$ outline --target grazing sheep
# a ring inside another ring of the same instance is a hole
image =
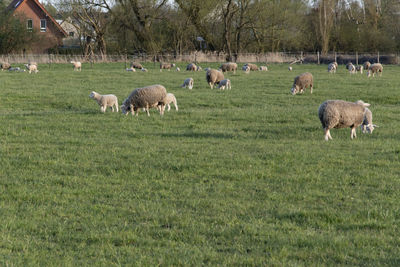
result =
[[[372,73],[373,78],[375,74],[375,73],[379,73],[380,77],[381,75],[382,77],[383,67],[380,63],[375,63],[371,65],[368,69],[367,73],[367,77],[370,77]]]
[[[311,73],[307,72],[295,77],[293,85],[291,89],[291,93],[294,95],[298,93],[303,93],[305,89],[305,88],[310,87],[310,91],[312,95],[313,85],[313,77]]]
[[[187,87],[187,88],[191,90],[193,88],[194,82],[193,78],[188,78],[186,79],[185,79],[183,84],[180,86],[183,88]]]
[[[29,72],[30,75],[32,71],[36,73],[38,72],[37,65],[31,64],[24,64],[24,65]]]
[[[368,61],[366,61],[366,63],[365,61],[363,65],[364,69],[365,70],[367,71],[371,65],[372,64]]]
[[[141,68],[141,71],[143,72],[147,72],[149,71],[145,68]]]
[[[176,71],[179,72],[180,70],[180,68],[178,67],[176,67]]]
[[[372,113],[368,108],[364,108],[366,109],[365,112],[363,122],[361,126],[361,128],[363,133],[372,133],[375,127],[379,127],[377,125],[373,124],[372,123]]]
[[[118,100],[116,96],[112,94],[106,95],[102,95],[94,91],[93,90],[89,96],[89,97],[97,101],[97,102],[101,108],[101,112],[105,113],[107,108],[107,107],[111,107],[112,111],[113,113],[114,111],[114,106],[116,107],[116,111],[117,113],[119,111],[118,106]]]
[[[221,90],[225,90],[225,88],[227,89],[231,89],[231,81],[229,79],[225,79],[221,81],[220,82],[218,86],[219,89]]]
[[[173,63],[160,63],[160,71],[161,73],[162,69],[168,69],[170,71],[171,68],[177,66]]]
[[[372,113],[367,112],[367,107],[371,105],[360,100],[354,102],[349,102],[341,100],[327,100],[319,106],[318,113],[325,135],[325,140],[327,141],[332,138],[330,134],[330,129],[335,128],[342,128],[351,127],[351,139],[356,138],[356,129],[357,127],[366,123],[365,127],[368,127],[369,131],[372,132],[374,126],[372,124]]]
[[[1,63],[1,68],[2,72],[3,70],[7,70],[11,68],[11,65],[9,63],[5,62],[3,63]]]
[[[136,72],[135,68],[131,67],[130,68],[126,68],[126,71],[132,72]]]
[[[260,66],[259,69],[259,71],[268,71],[268,67],[266,66]]]
[[[250,63],[247,63],[243,66],[249,66],[250,67],[250,71],[257,71],[258,70],[258,66],[254,64]]]
[[[142,69],[143,67],[141,63],[136,62],[132,62],[130,66],[131,68],[138,69]]]
[[[77,61],[70,61],[71,64],[73,64],[73,70],[76,71],[81,71],[81,62]]]
[[[242,70],[247,74],[251,73],[250,72],[250,67],[246,65],[242,67]]]
[[[220,67],[219,69],[223,72],[232,71],[235,73],[236,73],[237,68],[237,64],[232,62],[227,62],[229,63],[223,63]]]
[[[147,87],[137,88],[126,98],[121,106],[122,113],[126,115],[130,112],[134,115],[136,110],[136,116],[138,116],[138,110],[144,107],[149,117],[150,115],[149,110],[151,107],[155,107],[159,106],[160,115],[163,115],[165,107],[164,100],[166,98],[167,94],[165,87],[161,85],[152,85]]]
[[[292,66],[289,66],[288,69],[290,71],[294,70],[293,69]]]
[[[331,73],[336,73],[337,67],[338,66],[334,63],[330,63],[328,66],[328,72]]]
[[[355,74],[356,72],[356,68],[350,61],[346,66],[346,68],[349,72],[351,74]]]
[[[219,71],[214,69],[211,69],[207,71],[206,76],[207,83],[209,84],[211,89],[213,89],[214,85],[215,84],[219,84],[220,82],[220,81],[224,80],[224,76],[222,72]]]
[[[189,71],[200,71],[201,69],[201,67],[196,65],[195,63],[191,63],[187,65],[186,70]]]
[[[362,75],[363,71],[363,66],[361,65],[357,65],[356,68],[356,72],[360,72]]]
[[[167,93],[167,94],[163,101],[164,103],[167,107],[168,108],[167,111],[171,111],[169,110],[171,109],[170,104],[173,103],[177,112],[178,110],[177,101],[175,95],[171,93]]]

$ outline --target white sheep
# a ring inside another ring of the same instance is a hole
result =
[[[382,77],[383,67],[380,63],[375,63],[371,65],[370,65],[367,72],[367,77],[370,77],[372,73],[373,78],[375,74],[375,73],[379,73],[380,77],[381,75]]]
[[[106,112],[107,107],[111,107],[113,113],[114,111],[114,105],[117,113],[119,111],[118,106],[118,100],[116,96],[112,94],[106,95],[102,95],[94,91],[93,90],[89,96],[89,97],[97,101],[101,109],[101,112]]]
[[[138,110],[145,107],[148,116],[150,116],[149,109],[153,107],[159,107],[160,115],[164,115],[165,106],[164,102],[167,95],[166,88],[161,85],[152,85],[144,87],[140,88],[137,88],[126,98],[121,106],[122,113],[126,115],[130,112],[134,115],[137,110],[136,116],[138,116]]]
[[[303,93],[305,89],[305,88],[310,87],[310,91],[312,95],[313,87],[313,77],[311,73],[307,72],[295,77],[293,85],[291,89],[291,93],[294,95],[298,93]]]
[[[168,69],[170,71],[171,68],[177,66],[173,63],[160,63],[160,71],[161,73],[162,69]]]
[[[29,72],[30,75],[31,73],[32,72],[33,72],[37,73],[38,72],[37,65],[33,64],[24,64],[24,65]]]
[[[183,88],[187,87],[187,88],[191,90],[193,88],[194,82],[193,78],[188,78],[186,79],[185,79],[183,84],[180,86]]]
[[[3,70],[7,70],[11,68],[11,65],[9,63],[5,62],[3,63],[1,63],[1,68],[2,72]]]
[[[259,71],[268,71],[268,67],[266,66],[260,66],[259,69]]]
[[[332,64],[331,62],[328,66],[328,72],[331,73],[336,73],[337,67],[337,63],[336,65],[334,61]]]
[[[360,74],[363,74],[363,66],[361,65],[357,65],[356,68],[356,72],[360,72]]]
[[[69,62],[74,65],[73,66],[74,71],[81,71],[81,62],[77,61],[71,61]]]
[[[350,62],[346,64],[346,68],[349,72],[351,74],[355,74],[356,72],[356,67]]]
[[[246,65],[242,67],[242,70],[247,74],[251,73],[250,72],[250,67],[247,65]]]
[[[225,79],[221,81],[220,82],[218,86],[219,89],[221,90],[225,90],[225,88],[227,89],[231,89],[231,81],[229,79]]]
[[[330,129],[335,128],[342,128],[351,127],[351,139],[356,138],[356,128],[361,125],[368,127],[368,131],[372,133],[374,126],[372,123],[372,113],[366,108],[371,105],[360,100],[354,102],[349,102],[341,100],[327,100],[319,106],[318,113],[325,135],[325,140],[327,141],[332,138],[330,134]]]
[[[213,69],[211,69],[207,71],[206,76],[207,83],[209,84],[211,89],[213,89],[214,85],[215,84],[219,84],[220,82],[221,81],[225,79],[223,73],[220,71]]]
[[[171,93],[167,93],[167,94],[163,101],[167,108],[167,111],[171,111],[169,110],[171,109],[170,104],[173,103],[177,112],[178,110],[177,101],[175,95]]]

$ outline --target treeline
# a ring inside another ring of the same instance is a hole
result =
[[[323,54],[329,51],[357,52],[396,52],[400,50],[400,0],[394,0],[218,0],[107,0],[54,0],[53,4],[64,19],[69,18],[83,36],[91,36],[94,43],[93,48],[95,53],[101,54],[112,53],[130,53],[143,52],[154,54],[166,52],[179,54],[195,50],[224,51],[230,59],[236,54],[244,52],[259,53],[281,51],[319,51]]]

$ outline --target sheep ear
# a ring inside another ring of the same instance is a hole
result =
[[[368,103],[364,103],[364,105],[363,103],[364,107],[369,107],[371,105]]]

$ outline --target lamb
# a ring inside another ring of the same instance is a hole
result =
[[[381,75],[382,77],[383,67],[380,63],[375,63],[371,65],[368,69],[367,73],[367,77],[370,77],[372,73],[373,78],[375,74],[375,73],[379,73],[380,77]]]
[[[219,69],[223,72],[232,71],[235,73],[236,73],[237,68],[237,64],[232,62],[227,62],[229,63],[223,63],[220,67]]]
[[[9,63],[5,62],[1,64],[1,68],[2,72],[3,70],[7,70],[11,68],[11,65]]]
[[[136,110],[136,116],[138,116],[138,112],[140,108],[145,108],[148,116],[150,116],[149,112],[149,108],[159,106],[160,115],[164,115],[165,106],[164,102],[167,94],[165,87],[161,85],[153,85],[144,87],[140,88],[137,88],[126,98],[121,106],[122,113],[126,115],[130,112],[134,115]]]
[[[176,71],[179,72],[180,70],[180,68],[178,67],[176,67]]]
[[[183,84],[180,86],[183,88],[187,87],[187,88],[191,90],[193,88],[194,82],[193,78],[188,78],[186,79],[185,79]]]
[[[250,72],[250,67],[246,65],[242,67],[242,70],[247,74],[251,73]]]
[[[363,133],[372,133],[375,127],[379,127],[377,125],[373,124],[372,123],[372,113],[368,108],[364,108],[366,109],[365,112],[363,122],[361,126],[361,128]]]
[[[330,63],[328,66],[328,72],[331,73],[336,73],[337,67],[338,66],[334,63]]]
[[[72,63],[74,67],[74,71],[79,71],[77,70],[81,71],[81,62],[77,61],[70,61],[71,65]]]
[[[259,69],[259,71],[268,71],[268,67],[266,66],[260,66]]]
[[[178,110],[177,101],[175,95],[171,93],[167,93],[167,94],[163,101],[166,106],[168,107],[167,111],[171,111],[169,110],[171,109],[170,104],[173,103],[177,112]]]
[[[135,68],[133,67],[129,67],[131,68],[126,68],[126,71],[132,72],[136,72]]]
[[[243,66],[249,66],[251,72],[252,71],[257,71],[258,70],[258,66],[254,64],[250,63],[247,63]]]
[[[293,69],[292,66],[289,66],[288,69],[290,71],[294,70]]]
[[[372,64],[368,61],[364,62],[363,66],[365,70],[368,70],[371,65]]]
[[[211,89],[213,89],[214,85],[215,84],[219,84],[220,82],[220,81],[224,80],[224,76],[222,72],[219,71],[214,69],[211,69],[207,71],[206,76],[207,83],[209,84]]]
[[[160,71],[161,73],[162,69],[168,69],[170,71],[171,68],[177,66],[173,63],[160,63]]]
[[[313,85],[313,77],[311,73],[307,72],[295,77],[293,85],[291,89],[292,96],[298,93],[303,93],[305,88],[310,87],[310,91],[312,95]]]
[[[330,134],[330,129],[335,128],[342,128],[351,127],[351,139],[356,138],[356,128],[361,125],[364,125],[364,121],[365,123],[365,127],[368,127],[368,131],[372,132],[374,128],[372,124],[372,113],[366,109],[371,104],[365,103],[361,100],[354,102],[349,102],[341,100],[327,100],[319,106],[318,113],[325,135],[325,140],[327,141],[332,138]]]
[[[218,86],[219,89],[221,90],[225,90],[225,88],[227,89],[231,89],[231,83],[229,79],[225,79],[221,81],[220,82]]]
[[[362,75],[363,71],[363,66],[361,65],[357,65],[356,68],[356,72],[360,72]]]
[[[101,109],[101,112],[105,113],[107,108],[107,107],[111,107],[112,111],[113,113],[114,111],[114,105],[117,113],[119,111],[118,106],[118,100],[116,96],[112,94],[106,95],[102,95],[94,91],[93,90],[89,96],[89,97],[97,101]]]
[[[346,66],[346,68],[349,72],[351,74],[355,74],[356,72],[356,68],[350,61]]]
[[[22,70],[18,67],[10,67],[8,70],[8,71],[13,72],[22,72],[20,71],[24,72],[26,70]]]
[[[137,62],[132,62],[130,66],[131,68],[138,69],[142,69],[143,68],[142,64],[141,64]]]
[[[32,71],[36,73],[38,72],[37,65],[33,64],[24,64],[24,65],[27,69],[29,72],[30,75]]]

